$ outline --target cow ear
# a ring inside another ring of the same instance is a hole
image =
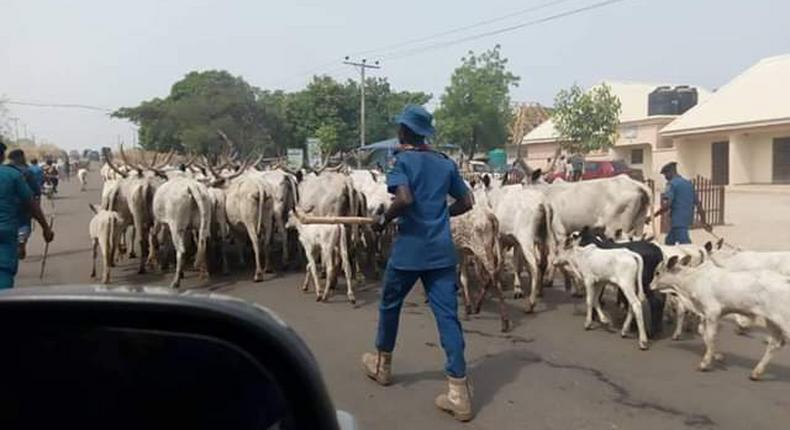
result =
[[[706,251],[706,252],[710,253],[713,249],[713,246],[712,242],[709,241],[705,243],[704,248]]]
[[[621,239],[623,235],[623,230],[621,229],[617,229],[614,236],[615,239]]]
[[[689,255],[684,255],[680,260],[680,264],[683,266],[687,266],[690,264],[692,257]]]
[[[724,243],[724,239],[722,238],[720,238],[717,243],[717,249],[721,249],[722,248]]]
[[[672,269],[676,266],[679,260],[679,257],[677,256],[671,256],[667,263],[667,268],[671,270]]]

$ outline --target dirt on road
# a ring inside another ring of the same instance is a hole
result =
[[[703,349],[702,339],[690,333],[677,343],[665,338],[652,342],[649,351],[639,351],[635,338],[621,339],[617,330],[598,327],[591,331],[583,330],[583,304],[558,287],[548,289],[535,314],[524,314],[524,301],[507,301],[516,328],[509,334],[499,334],[499,316],[489,301],[482,314],[463,323],[477,418],[464,426],[435,410],[432,399],[445,388],[442,370],[443,356],[433,319],[417,288],[403,309],[399,340],[394,359],[395,385],[384,389],[365,379],[359,367],[360,354],[372,348],[377,318],[378,284],[361,285],[356,308],[347,302],[343,293],[335,296],[327,303],[316,303],[313,295],[300,292],[302,274],[269,275],[263,283],[252,284],[252,270],[248,268],[229,276],[198,281],[196,272],[186,272],[185,288],[209,290],[248,299],[272,309],[292,325],[315,353],[336,406],[355,414],[363,429],[662,429],[790,429],[790,351],[781,349],[768,369],[765,382],[750,382],[747,376],[765,349],[760,335],[736,336],[728,326],[721,330],[719,344],[726,360],[709,373],[695,371]],[[42,245],[38,229],[28,248],[29,258],[21,264],[17,286],[76,284],[90,283],[89,202],[98,202],[101,185],[97,172],[90,172],[88,192],[80,193],[76,181],[64,181],[56,203],[56,237],[51,246],[45,281],[38,280]],[[172,273],[137,275],[134,260],[114,268],[113,283],[168,286]]]

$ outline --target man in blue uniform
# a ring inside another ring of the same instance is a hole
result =
[[[9,161],[8,165],[18,170],[23,176],[27,184],[33,193],[33,197],[37,205],[40,205],[41,188],[38,182],[34,175],[27,166],[25,155],[22,149],[14,149],[9,152],[7,157]],[[18,257],[21,261],[26,258],[26,246],[32,230],[31,219],[31,213],[23,208],[20,211],[20,225],[18,233]]]
[[[671,224],[670,230],[665,239],[666,245],[685,244],[691,244],[689,229],[692,225],[695,205],[702,224],[707,231],[711,231],[712,227],[706,222],[706,214],[697,197],[692,183],[678,174],[676,162],[671,162],[662,167],[661,172],[667,182],[667,188],[662,197],[661,208],[655,213],[654,218],[668,211],[670,212]]]
[[[40,190],[42,186],[44,181],[44,174],[43,170],[40,165],[37,158],[32,158],[30,161],[30,165],[28,169],[35,181]]]
[[[23,210],[28,211],[38,222],[41,226],[44,239],[48,242],[53,239],[53,233],[46,221],[43,214],[33,198],[33,194],[21,173],[13,167],[6,165],[0,165],[0,289],[12,288],[18,265],[18,251],[17,247],[18,231]],[[4,163],[6,146],[0,141],[0,163]]]
[[[386,269],[379,311],[378,331],[375,345],[378,352],[363,354],[362,363],[366,374],[381,385],[390,385],[392,353],[395,346],[401,308],[405,298],[417,280],[421,280],[437,323],[442,347],[446,355],[445,371],[449,382],[449,391],[435,398],[437,407],[451,413],[459,420],[467,421],[472,418],[471,398],[467,381],[463,334],[457,314],[456,255],[450,228],[449,217],[463,214],[472,208],[474,198],[459,174],[456,164],[443,154],[433,151],[426,143],[425,138],[434,134],[431,115],[422,107],[409,105],[397,119],[401,149],[395,156],[395,164],[387,176],[388,191],[395,195],[392,205],[375,226],[379,232],[389,222],[398,217],[398,231]],[[448,207],[447,195],[456,201]]]

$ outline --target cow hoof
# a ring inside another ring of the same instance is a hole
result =
[[[511,328],[511,322],[507,319],[503,319],[501,322],[501,332],[504,333],[509,332]]]
[[[710,364],[702,363],[700,363],[697,367],[698,371],[705,372],[706,372],[712,369],[711,368]]]
[[[724,362],[724,355],[721,353],[717,353],[715,354],[714,355],[714,360],[718,362]]]
[[[130,252],[128,256],[129,259],[133,259],[137,258],[136,254],[134,252]]]
[[[349,300],[349,301],[352,305],[356,305],[356,299],[354,297],[350,297]]]
[[[514,291],[513,298],[516,299],[520,299],[524,297],[524,296],[523,292],[517,291],[515,293]]]
[[[254,275],[253,282],[258,283],[263,281],[263,274],[259,273],[257,273]]]
[[[316,302],[321,302],[322,300],[321,296],[317,296],[316,298]]]
[[[681,336],[678,334],[672,334],[674,335],[670,338],[674,341],[677,341],[681,339]]]
[[[762,373],[752,372],[749,377],[750,380],[755,381],[761,381],[762,379]]]
[[[591,323],[585,323],[584,328],[584,329],[588,331],[592,329],[593,328],[593,324]]]
[[[467,317],[467,318],[474,313],[471,305],[465,305],[465,314]]]
[[[649,346],[648,342],[641,342],[640,340],[639,345],[639,349],[643,351],[648,350],[649,348]]]
[[[627,332],[623,331],[620,334],[621,338],[627,338],[628,334]]]
[[[536,305],[536,303],[528,303],[526,309],[525,307],[525,312],[528,313],[533,313]]]

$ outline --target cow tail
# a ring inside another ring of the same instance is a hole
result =
[[[498,282],[498,276],[503,267],[502,254],[502,249],[500,241],[500,233],[499,222],[497,218],[494,214],[489,214],[489,219],[493,228],[494,233],[493,238],[493,251],[494,261],[493,274],[494,278],[492,280],[493,284]]]
[[[206,258],[207,244],[209,232],[209,227],[211,220],[211,213],[206,204],[205,198],[205,194],[193,184],[189,184],[187,187],[188,191],[198,207],[198,209],[200,216],[200,221],[197,251],[195,265],[197,267],[205,268],[207,263]]]
[[[645,222],[652,214],[652,202],[654,202],[654,193],[645,185],[641,183],[639,185],[639,189],[641,193],[640,205],[639,210],[636,210],[634,222],[632,223],[631,230],[632,233],[641,234],[644,228]]]
[[[257,225],[256,236],[260,240],[264,233],[263,230],[264,206],[266,197],[266,191],[262,183],[257,183],[258,190],[259,194],[258,205],[258,214]]]

